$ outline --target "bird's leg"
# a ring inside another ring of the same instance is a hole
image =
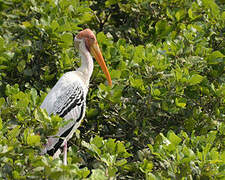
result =
[[[63,162],[64,160],[64,165],[67,165],[67,140],[65,140],[64,147],[64,155]]]

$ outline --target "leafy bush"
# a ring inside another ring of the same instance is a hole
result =
[[[225,70],[225,10],[225,5],[223,1],[205,0],[191,1],[187,0],[157,1],[148,0],[134,1],[104,0],[106,1],[52,0],[46,1],[26,0],[20,1],[9,0],[0,2],[0,126],[0,178],[5,179],[225,179],[225,173]],[[54,85],[63,73],[73,70],[80,65],[78,53],[74,51],[71,32],[76,33],[87,26],[96,31],[97,38],[109,69],[113,82],[112,88],[104,84],[105,78],[96,65],[91,81],[87,102],[86,116],[82,125],[71,140],[68,155],[68,166],[64,166],[61,159],[54,159],[46,155],[40,156],[40,149],[45,143],[46,137],[55,133],[65,122],[58,116],[48,117],[46,112],[39,107],[47,93]]]

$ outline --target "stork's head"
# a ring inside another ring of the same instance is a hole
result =
[[[75,47],[79,49],[81,51],[89,51],[91,54],[96,60],[102,69],[107,79],[110,86],[112,85],[112,83],[110,75],[107,68],[103,57],[101,52],[96,38],[93,32],[89,29],[86,29],[82,31],[76,36],[74,36],[74,43]],[[80,49],[80,43],[82,43],[82,41],[85,45],[85,47],[81,47]]]

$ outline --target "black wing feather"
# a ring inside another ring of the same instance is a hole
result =
[[[54,105],[53,114],[57,114],[61,117],[63,118],[75,108],[80,108],[80,112],[78,116],[75,120],[74,118],[74,123],[70,128],[65,130],[59,137],[58,140],[52,148],[47,150],[47,153],[52,156],[54,155],[57,150],[61,147],[63,142],[64,142],[65,137],[67,137],[73,129],[76,123],[80,121],[82,119],[84,111],[85,103],[85,97],[84,90],[80,84],[75,83],[66,88],[65,93],[60,96],[59,96]]]

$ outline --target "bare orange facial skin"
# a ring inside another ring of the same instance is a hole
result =
[[[85,41],[86,49],[87,47],[88,51],[90,51],[90,47],[94,44],[92,43],[97,43],[96,37],[95,36],[93,32],[89,29],[86,29],[82,31],[77,35],[78,40],[79,39],[84,39]]]
[[[100,66],[104,73],[107,79],[110,86],[112,86],[112,81],[108,70],[103,57],[100,49],[96,38],[93,32],[89,29],[86,29],[82,31],[77,35],[77,38],[86,40],[85,41],[85,44],[87,49],[94,57]]]

